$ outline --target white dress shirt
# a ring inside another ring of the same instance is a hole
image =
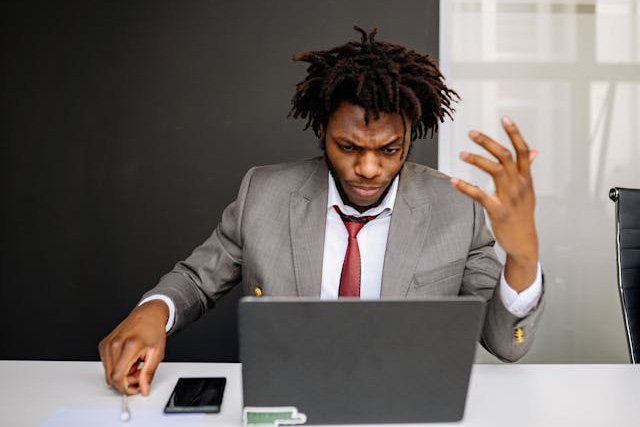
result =
[[[360,295],[361,299],[376,299],[380,297],[383,266],[391,216],[397,193],[399,180],[397,176],[392,182],[389,190],[380,204],[360,214],[355,208],[344,204],[336,186],[333,176],[329,172],[328,197],[321,288],[321,299],[338,299],[339,287],[343,264],[348,244],[348,232],[339,214],[335,211],[334,206],[338,207],[343,214],[356,217],[377,215],[377,217],[364,225],[356,236],[360,253],[361,263],[361,272]]]
[[[365,224],[357,235],[357,239],[361,258],[361,274],[360,297],[364,299],[376,299],[380,297],[382,274],[389,227],[397,193],[399,176],[394,179],[389,190],[381,203],[377,206],[362,213],[344,204],[331,174],[328,173],[328,196],[321,287],[321,299],[337,299],[343,263],[348,243],[348,233],[342,220],[333,207],[337,206],[345,215],[356,216],[378,216]],[[504,276],[504,269],[501,275],[500,296],[506,308],[515,316],[524,317],[537,305],[542,293],[541,267],[538,262],[537,275],[532,285],[522,292],[518,293],[508,285]],[[160,299],[168,305],[170,314],[166,327],[167,333],[173,326],[175,315],[175,306],[172,300],[164,295],[157,294],[148,297],[139,303],[139,305],[151,300]]]

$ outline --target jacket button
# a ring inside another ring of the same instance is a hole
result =
[[[263,295],[262,291],[260,287],[256,286],[255,288],[254,286],[254,295],[257,297],[261,297]]]
[[[516,343],[523,343],[524,341],[524,332],[523,328],[517,327],[519,328],[514,329],[514,339]]]

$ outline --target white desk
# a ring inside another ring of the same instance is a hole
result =
[[[507,426],[521,427],[532,426],[609,426],[613,427],[640,426],[640,365],[474,365],[464,421],[460,423],[446,424],[456,426],[494,427]],[[97,362],[0,361],[0,426],[38,426],[61,408],[119,408],[120,396],[105,386],[101,365]],[[226,376],[228,380],[221,413],[204,416],[198,425],[225,426],[241,426],[241,370],[238,364],[163,363],[157,371],[150,397],[135,396],[130,399],[132,418],[136,416],[136,411],[150,411],[154,408],[161,412],[178,376]],[[113,426],[127,426],[115,419]]]

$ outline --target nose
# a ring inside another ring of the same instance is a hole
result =
[[[355,173],[363,178],[367,179],[371,179],[375,178],[379,176],[381,172],[381,165],[378,158],[374,152],[363,151],[358,157],[355,167]]]

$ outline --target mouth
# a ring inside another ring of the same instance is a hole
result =
[[[358,196],[363,197],[370,197],[375,195],[380,191],[381,187],[359,186],[350,184],[350,186]]]

